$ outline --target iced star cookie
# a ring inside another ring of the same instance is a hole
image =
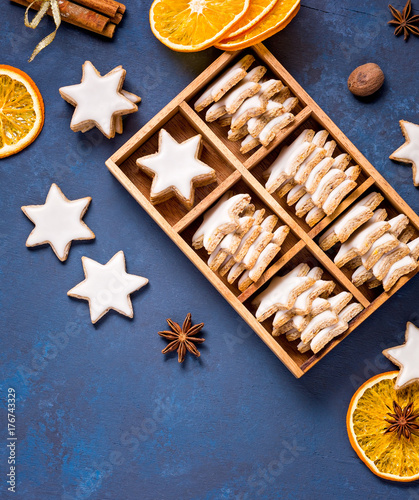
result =
[[[108,138],[112,138],[115,136],[116,128],[120,126],[117,120],[120,116],[138,111],[137,105],[133,101],[135,97],[131,96],[128,97],[122,93],[122,87],[124,82],[126,71],[120,66],[115,68],[104,76],[99,73],[90,61],[86,61],[83,65],[83,74],[81,83],[69,86],[61,87],[59,91],[64,100],[76,107],[72,117],[70,128],[75,132],[80,131],[84,132],[95,126]]]
[[[72,240],[87,240],[94,239],[95,235],[82,220],[83,217],[91,201],[91,197],[87,197],[75,200],[68,200],[57,185],[53,183],[50,188],[44,205],[31,205],[21,207],[22,211],[35,225],[26,242],[26,247],[32,247],[45,244],[49,244],[56,255],[62,262],[67,259]]]
[[[194,205],[194,191],[196,187],[208,185],[216,180],[215,170],[199,160],[202,143],[202,135],[197,135],[181,143],[177,142],[164,128],[159,131],[159,144],[157,153],[137,159],[137,166],[153,178],[150,193],[150,200],[152,204],[159,204],[175,196],[189,211]]]
[[[404,120],[400,120],[399,123],[406,142],[389,156],[390,159],[405,163],[411,163],[413,171],[413,182],[415,186],[419,186],[419,125]]]
[[[126,268],[125,257],[123,251],[119,251],[105,264],[103,265],[87,257],[82,257],[82,262],[85,278],[86,279],[67,292],[67,295],[73,297],[80,299],[87,300],[89,304],[91,320],[93,324],[105,315],[109,310],[113,309],[121,314],[132,318],[134,314],[130,297],[130,294],[140,289],[148,283],[148,279],[143,277],[127,273]]]
[[[405,342],[403,345],[384,350],[383,354],[401,369],[396,381],[395,388],[397,390],[403,389],[412,384],[419,381],[419,328],[409,321],[406,326]]]

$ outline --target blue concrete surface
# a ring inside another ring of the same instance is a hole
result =
[[[346,436],[345,415],[351,396],[364,379],[393,367],[381,354],[382,349],[401,342],[407,319],[419,322],[418,307],[419,279],[413,280],[300,381],[295,379],[105,168],[104,161],[220,54],[214,49],[194,54],[173,53],[152,37],[148,22],[149,1],[127,1],[127,15],[112,42],[63,24],[55,41],[30,64],[26,62],[35,44],[53,28],[46,20],[35,32],[23,27],[23,8],[3,1],[0,34],[1,62],[22,68],[33,77],[45,98],[46,124],[37,142],[23,152],[0,163],[1,211],[0,229],[1,385],[1,459],[0,497],[26,499],[170,500],[251,499],[418,499],[418,485],[397,485],[377,479],[356,457]],[[411,37],[408,43],[394,37],[386,1],[353,1],[303,0],[300,13],[286,30],[267,41],[267,46],[413,208],[419,209],[419,194],[411,182],[411,167],[392,163],[387,156],[403,142],[398,119],[418,121],[419,39]],[[123,135],[108,141],[98,133],[76,134],[69,129],[72,108],[59,97],[58,87],[79,82],[82,64],[88,58],[104,73],[120,63],[127,69],[126,87],[144,97],[138,113],[125,119]],[[75,243],[65,264],[60,263],[49,248],[27,249],[24,243],[33,226],[20,210],[21,205],[42,203],[52,182],[56,182],[70,199],[91,195],[94,199],[84,220],[96,234],[95,242]],[[65,293],[83,278],[80,256],[85,255],[104,263],[121,248],[125,252],[129,272],[146,276],[151,283],[132,298],[135,314],[133,321],[112,312],[95,326],[90,325],[87,303],[68,298]],[[201,359],[187,359],[183,366],[159,352],[167,343],[156,335],[169,316],[180,322],[190,310],[194,320],[205,322]],[[17,389],[18,483],[16,494],[6,492],[6,395],[8,386]],[[387,78],[381,93],[364,103],[346,90],[346,78],[356,66],[370,61],[380,64]],[[405,0],[394,0],[395,7],[402,8]],[[414,0],[415,13],[419,13],[419,2]]]

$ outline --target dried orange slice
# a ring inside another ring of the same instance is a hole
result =
[[[298,12],[300,7],[300,0],[279,0],[275,5],[271,11],[249,30],[232,39],[224,39],[217,43],[215,43],[215,47],[224,50],[233,51],[245,48],[253,45],[262,41],[285,28]]]
[[[27,74],[20,70],[6,65],[0,65],[0,159],[14,154],[20,151],[34,141],[42,129],[44,121],[44,106],[42,97],[37,87],[31,78]]]
[[[248,10],[245,14],[227,35],[225,36],[224,41],[237,37],[250,29],[257,23],[274,8],[278,0],[251,0],[250,6]]]
[[[373,473],[382,478],[400,482],[407,482],[419,479],[419,430],[419,415],[419,384],[413,384],[405,389],[396,391],[394,387],[398,372],[394,371],[375,376],[362,385],[352,398],[347,415],[347,428],[350,442],[359,457],[370,469]]]
[[[150,24],[153,34],[164,44],[174,50],[184,52],[192,52],[202,50],[212,45],[219,40],[239,21],[249,8],[250,0],[154,0],[150,10]]]

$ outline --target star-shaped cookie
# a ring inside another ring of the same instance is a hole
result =
[[[409,321],[406,327],[405,343],[403,345],[384,350],[383,354],[395,364],[401,368],[400,372],[396,380],[395,389],[402,389],[419,380],[419,328]]]
[[[174,196],[188,209],[192,209],[194,202],[194,191],[195,187],[203,186],[211,183],[216,180],[216,173],[213,169],[198,159],[201,148],[201,135],[194,136],[181,143],[177,142],[165,129],[161,129],[159,135],[159,144],[157,153],[137,159],[137,165],[153,178],[150,193],[150,203],[157,204],[163,202]]]
[[[399,123],[403,134],[406,140],[406,142],[389,156],[390,159],[405,163],[411,163],[413,171],[413,182],[415,186],[419,186],[419,125],[404,120],[400,120]]]
[[[87,197],[75,200],[68,200],[57,185],[53,183],[50,188],[44,205],[31,205],[21,207],[22,211],[35,225],[26,242],[26,247],[32,247],[44,244],[49,244],[56,255],[62,262],[67,259],[72,240],[87,240],[94,239],[95,235],[82,220],[82,218],[87,210],[91,201],[91,197]]]
[[[87,257],[82,257],[82,263],[85,276],[86,279],[67,292],[67,295],[76,298],[87,300],[89,304],[91,320],[93,324],[105,315],[109,310],[113,309],[121,314],[132,318],[134,314],[130,297],[130,294],[140,289],[148,283],[148,279],[143,277],[126,273],[125,257],[123,251],[119,251],[105,264],[103,265]]]
[[[83,65],[83,74],[81,82],[82,83],[59,88],[59,92],[64,99],[76,107],[72,117],[70,128],[74,131],[80,131],[84,132],[92,128],[93,123],[107,138],[114,138],[117,118],[123,115],[135,112],[139,109],[136,104],[122,93],[122,87],[124,82],[126,71],[120,66],[115,68],[104,76],[99,73],[90,61],[86,61]]]

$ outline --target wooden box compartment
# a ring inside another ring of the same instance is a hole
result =
[[[298,264],[305,263],[309,265],[310,269],[314,267],[320,267],[323,271],[322,280],[330,280],[335,283],[335,287],[331,295],[336,295],[343,291],[350,291],[346,287],[336,276],[331,274],[315,257],[305,246],[289,260],[281,266],[277,266],[278,270],[262,285],[250,295],[248,294],[243,303],[254,317],[257,309],[253,302],[256,297],[268,287],[270,282],[276,275],[283,276],[295,268]],[[340,336],[336,338],[329,344],[318,354],[313,354],[311,351],[304,353],[299,352],[297,348],[299,341],[288,341],[285,335],[272,337],[285,352],[303,372],[307,371],[348,335],[353,330],[355,322],[358,320],[358,315],[354,320],[349,323],[350,328]],[[261,323],[268,335],[272,335],[272,324],[273,316]],[[350,302],[356,302],[355,296]]]
[[[385,198],[376,209],[385,209],[387,213],[387,220],[391,219],[401,213],[399,209],[395,205],[393,200],[382,191],[374,182],[366,191],[362,193],[361,199],[363,198],[372,192],[378,192]],[[357,288],[371,304],[379,297],[384,294],[382,286],[373,288],[369,288],[366,283]],[[340,248],[340,242],[326,252],[329,258],[333,261]],[[340,269],[350,281],[354,271],[345,266]],[[417,238],[419,235],[418,229],[410,219],[410,226],[414,229],[414,233],[411,239]],[[415,274],[415,272],[413,272],[408,275],[400,279],[408,281],[407,280]],[[342,212],[342,216],[350,210],[350,206]],[[326,231],[322,231],[316,239],[317,243],[321,235]]]
[[[121,170],[149,201],[149,196],[152,179],[147,175],[137,166],[136,161],[138,158],[155,153],[158,149],[158,138],[160,128],[165,128],[170,135],[175,138],[178,142],[182,142],[201,133],[181,107],[173,113],[169,115],[161,122],[161,126],[149,136],[139,143],[137,149],[124,161],[119,165]],[[233,173],[234,167],[227,161],[219,155],[217,151],[209,141],[203,135],[200,159],[216,170],[217,180],[215,182],[203,187],[198,187],[195,191],[195,206],[204,199]],[[155,205],[160,214],[173,226],[190,212],[175,198],[171,198],[167,202]]]
[[[362,196],[373,190],[379,190],[386,199],[381,206],[388,209],[389,217],[402,213],[408,216],[413,227],[419,232],[419,217],[391,187],[322,110],[263,45],[259,44],[249,49],[233,53],[224,53],[105,162],[108,169],[147,212],[295,376],[300,377],[304,374],[407,282],[416,272],[401,278],[387,294],[380,288],[370,290],[365,287],[355,288],[347,271],[336,266],[333,261],[335,249],[325,254],[318,245],[318,236],[341,214]],[[255,318],[252,300],[276,273],[283,274],[301,261],[320,266],[324,271],[324,276],[334,279],[337,291],[346,289],[365,309],[351,322],[348,330],[315,355],[298,353],[294,344],[283,338],[273,338],[268,322],[261,325]],[[226,129],[205,122],[203,115],[194,111],[193,104],[205,87],[236,60],[249,52],[255,54],[256,62],[269,68],[267,75],[281,80],[300,101],[294,121],[281,131],[267,148],[260,146],[247,155],[239,154],[237,144],[226,140]],[[257,208],[264,207],[267,214],[276,214],[279,219],[278,224],[287,224],[291,230],[279,253],[259,280],[242,293],[207,266],[207,252],[194,250],[191,245],[191,239],[205,212],[228,190],[235,192],[248,192]],[[338,145],[334,156],[342,152],[348,153],[362,170],[355,189],[341,204],[332,216],[326,217],[312,228],[295,216],[294,207],[290,207],[276,195],[269,194],[264,187],[263,172],[279,152],[282,145],[289,143],[307,126],[316,130],[326,129]],[[195,206],[189,212],[174,199],[157,205],[151,205],[149,195],[151,179],[140,171],[136,165],[137,158],[157,151],[158,132],[163,127],[179,141],[200,133],[203,138],[203,149],[200,158],[216,170],[217,182],[195,190]]]
[[[242,163],[248,162],[252,164],[254,160],[252,160],[253,155],[257,152],[260,147],[255,148],[249,152],[244,154],[240,153],[240,145],[241,141],[236,142],[228,140],[227,135],[229,127],[222,127],[217,120],[213,122],[204,121],[207,108],[197,114],[228,148]],[[249,70],[257,66],[264,66],[268,69],[263,78],[264,79],[278,79],[278,75],[272,70],[267,62],[263,60],[253,48],[250,48],[237,54],[222,67],[223,70],[235,63],[246,54],[250,54],[254,56],[255,60]],[[300,114],[306,106],[305,101],[300,97],[297,105],[292,112],[296,117],[303,118],[306,114],[300,115]],[[193,110],[195,101],[197,100],[202,92],[202,87],[195,90],[187,101],[190,106]],[[290,88],[291,96],[296,97],[291,88],[284,79],[280,79],[284,84]],[[284,129],[282,135],[286,134],[289,129],[294,127],[294,122]],[[206,86],[216,79],[215,75],[211,80],[207,81],[205,85]]]
[[[266,202],[259,197],[254,191],[251,185],[240,177],[236,183],[229,187],[228,191],[235,195],[247,193],[251,196],[251,203],[255,206],[256,210],[263,209],[265,210],[264,218],[270,215],[276,215]],[[282,245],[280,250],[273,261],[268,268],[274,265],[280,260],[301,240],[291,229],[290,232]],[[180,234],[186,243],[192,248],[192,237],[198,228],[202,221],[202,215],[191,222]],[[234,295],[238,297],[241,293],[237,286],[237,282],[233,284],[229,284],[226,276],[222,276],[217,272],[212,271],[208,266],[208,272],[213,272]],[[206,249],[194,250],[194,251],[206,265],[209,257]],[[279,216],[276,228],[277,227],[284,225],[284,221]],[[224,193],[221,193],[219,197],[213,203],[214,205]]]
[[[311,129],[317,132],[325,129],[314,117],[310,116],[303,120],[299,126],[288,131],[282,142],[254,165],[250,162],[247,163],[248,168],[259,183],[264,187],[266,183],[265,172],[275,160],[284,146],[289,145],[306,129]],[[357,179],[357,187],[343,201],[335,212],[330,216],[325,218],[313,227],[310,227],[305,221],[305,217],[299,218],[295,213],[294,206],[288,206],[285,196],[281,198],[276,192],[272,194],[273,198],[289,213],[296,223],[300,225],[304,230],[312,236],[318,232],[317,226],[324,227],[334,219],[367,188],[371,185],[372,180],[368,173],[361,168],[361,173]],[[327,140],[335,140],[337,144],[336,148],[333,154],[334,158],[343,153],[348,153],[339,143],[339,137],[334,135],[333,132],[329,132],[329,136]],[[352,159],[350,166],[357,164]]]

